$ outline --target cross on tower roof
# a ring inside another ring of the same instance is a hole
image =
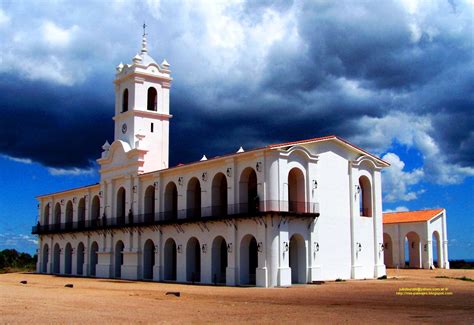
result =
[[[147,26],[145,22],[143,24],[143,36],[144,38],[147,34],[146,33],[146,28]]]

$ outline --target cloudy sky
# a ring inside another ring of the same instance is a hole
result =
[[[241,146],[250,148],[276,142],[336,134],[382,157],[393,165],[384,174],[384,210],[397,210],[447,207],[451,257],[474,258],[474,101],[473,29],[474,2],[470,0],[430,1],[403,0],[395,1],[270,1],[84,1],[80,3],[64,1],[20,1],[2,0],[0,4],[0,176],[0,248],[10,246],[32,251],[34,238],[27,235],[37,215],[34,195],[96,182],[98,178],[96,160],[105,141],[113,138],[113,81],[116,64],[128,62],[139,51],[143,20],[148,24],[149,53],[160,63],[164,57],[170,64],[174,80],[171,92],[171,165],[235,151]]]

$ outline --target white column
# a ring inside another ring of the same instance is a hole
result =
[[[271,249],[267,245],[266,236],[265,225],[259,224],[257,227],[257,246],[260,246],[260,249],[258,253],[258,266],[256,270],[256,286],[261,287],[269,287],[268,276],[267,262],[265,257],[267,256],[267,249]]]
[[[162,280],[161,273],[161,258],[160,260],[162,250],[161,239],[161,235],[160,231],[155,231],[157,232],[154,232],[155,237],[154,241],[155,247],[155,264],[153,268],[153,280],[156,281],[160,281]],[[156,193],[155,196],[156,198]]]
[[[443,229],[442,230],[442,236],[441,234],[442,239],[440,237],[440,241],[442,240],[442,249],[439,250],[442,251],[443,260],[442,258],[443,264],[442,268],[449,269],[450,265],[448,255],[448,245],[447,232],[446,211],[443,211],[442,221],[442,225]]]
[[[321,248],[319,241],[319,218],[316,218],[312,223],[309,230],[310,234],[309,236],[310,240],[308,250],[309,255],[308,259],[309,263],[308,262],[309,271],[308,269],[309,274],[310,282],[315,281],[322,281],[322,268],[320,263],[319,252]]]
[[[381,276],[386,275],[386,267],[384,263],[383,248],[382,250],[383,240],[383,224],[382,201],[381,171],[375,170],[372,175],[373,176],[372,183],[372,191],[373,195],[372,199],[373,213],[373,222],[374,254],[374,277],[377,278]]]
[[[292,282],[291,273],[291,269],[289,265],[289,253],[290,255],[289,246],[290,242],[288,226],[289,226],[289,221],[281,224],[278,235],[278,240],[274,240],[277,244],[277,255],[271,257],[277,257],[279,261],[278,272],[278,286],[291,286]],[[274,252],[274,247],[272,247],[272,252]]]
[[[237,260],[237,252],[239,243],[237,243],[237,230],[233,223],[231,226],[230,223],[227,227],[227,238],[226,236],[228,246],[227,250],[228,254],[228,264],[226,270],[226,285],[231,286],[237,285],[241,281],[238,278],[239,274],[238,269],[239,264]],[[232,222],[236,222],[235,220]]]

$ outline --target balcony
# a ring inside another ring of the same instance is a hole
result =
[[[89,231],[118,228],[133,227],[141,227],[165,225],[215,221],[233,219],[243,219],[256,217],[265,215],[269,213],[277,213],[281,215],[303,218],[315,218],[319,216],[319,204],[311,202],[265,201],[251,204],[244,203],[221,206],[214,206],[192,209],[186,209],[154,213],[150,213],[109,218],[104,217],[93,220],[82,220],[77,222],[43,225],[39,225],[32,227],[32,234],[47,234]]]

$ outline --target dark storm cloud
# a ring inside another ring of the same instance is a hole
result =
[[[242,145],[247,149],[271,143],[334,134],[349,138],[360,139],[359,145],[366,145],[380,153],[390,150],[391,141],[398,141],[408,132],[423,132],[447,157],[447,164],[469,166],[474,164],[473,106],[472,51],[472,21],[469,17],[470,4],[455,1],[409,10],[397,1],[351,2],[326,2],[250,1],[243,4],[230,5],[221,11],[205,6],[180,6],[172,2],[161,2],[159,8],[150,8],[150,53],[159,61],[165,55],[171,64],[174,79],[171,94],[171,165],[200,159],[203,153],[209,157],[235,151]],[[0,98],[5,105],[3,109],[1,152],[14,157],[31,159],[52,167],[86,167],[99,156],[101,146],[105,139],[112,140],[113,90],[109,80],[99,79],[92,71],[113,77],[112,64],[131,58],[137,48],[130,29],[117,25],[115,19],[94,13],[89,24],[101,26],[92,32],[88,25],[80,25],[90,8],[69,19],[68,36],[77,38],[68,55],[83,78],[76,84],[72,73],[65,81],[56,75],[46,77],[74,86],[56,86],[40,81],[11,80],[11,75],[0,74]],[[406,124],[396,130],[387,130],[386,139],[370,134],[379,122],[400,117],[406,118]],[[124,13],[125,22],[139,21],[136,8],[122,8],[115,2],[114,13]],[[429,125],[418,131],[410,121],[419,119]],[[36,41],[34,48],[49,53],[49,48]],[[426,148],[419,141],[405,144]],[[92,44],[90,53],[86,42],[90,37]],[[367,118],[373,123],[369,129]]]
[[[40,82],[34,82],[18,79],[13,76],[4,76],[0,78],[1,106],[2,117],[0,121],[0,152],[12,157],[30,159],[50,167],[59,167],[63,168],[76,167],[89,167],[91,161],[99,157],[100,147],[106,138],[110,138],[113,133],[113,128],[109,111],[113,111],[113,101],[105,102],[96,97],[87,95],[92,92],[85,89],[77,89]]]

